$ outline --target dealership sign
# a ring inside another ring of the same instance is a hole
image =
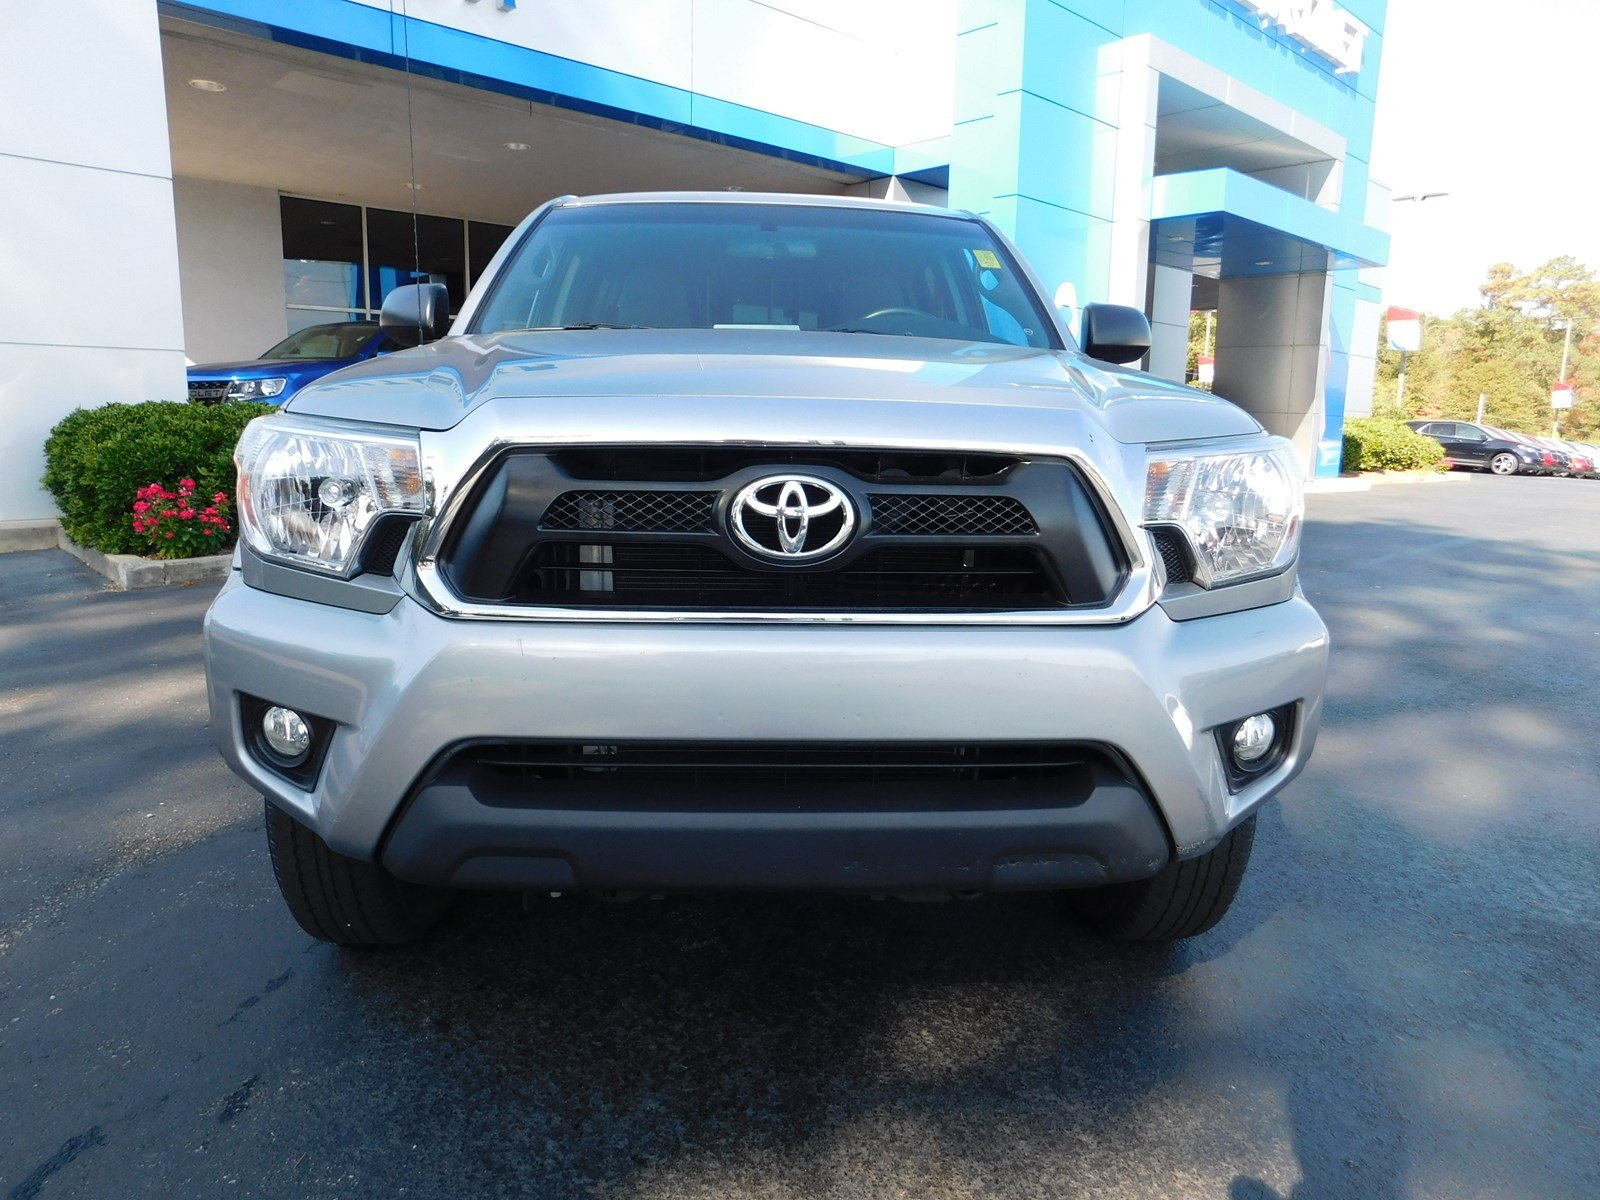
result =
[[[1275,26],[1308,49],[1333,63],[1339,73],[1352,73],[1360,71],[1363,46],[1369,31],[1363,23],[1328,0],[1237,0],[1243,7],[1256,15],[1264,27]]]
[[[1573,405],[1571,384],[1559,382],[1553,385],[1551,397],[1551,407],[1558,410],[1566,410],[1571,409]]]
[[[1397,307],[1390,307],[1386,312],[1388,346],[1390,350],[1405,353],[1416,353],[1420,351],[1422,340],[1422,316],[1419,312]]]

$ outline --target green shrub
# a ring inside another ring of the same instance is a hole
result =
[[[239,403],[213,406],[156,401],[136,404],[112,404],[72,412],[54,427],[45,445],[46,469],[43,483],[61,509],[63,530],[77,543],[109,553],[147,553],[150,542],[133,529],[131,510],[139,489],[156,482],[174,488],[182,478],[194,479],[202,496],[223,492],[234,497],[236,479],[231,455],[244,426],[255,417],[276,410],[272,405]]]
[[[1437,441],[1416,432],[1399,420],[1371,417],[1347,420],[1344,427],[1342,466],[1343,471],[1406,470],[1447,470],[1443,449]]]

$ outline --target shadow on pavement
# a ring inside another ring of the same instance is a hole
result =
[[[1251,873],[1230,916],[1212,933],[1171,950],[1110,947],[1074,929],[1046,895],[920,905],[860,898],[686,897],[616,906],[585,898],[467,897],[426,944],[382,953],[339,951],[304,938],[279,905],[256,831],[230,830],[117,876],[0,961],[0,993],[24,1018],[27,1042],[0,1043],[0,1105],[24,1132],[0,1177],[23,1180],[74,1137],[102,1134],[49,1185],[89,1196],[132,1178],[151,1195],[353,1195],[601,1197],[1186,1196],[1255,1200],[1600,1194],[1592,1097],[1600,1092],[1596,1060],[1596,764],[1600,553],[1548,539],[1487,536],[1438,516],[1363,518],[1378,503],[1339,506],[1307,532],[1305,588],[1330,622],[1335,651],[1322,743],[1308,772],[1263,813]],[[87,761],[106,751],[88,724],[66,746]],[[138,1068],[109,1069],[106,1047],[125,1045]],[[28,687],[60,685],[37,661]],[[159,655],[173,633],[151,618]]]

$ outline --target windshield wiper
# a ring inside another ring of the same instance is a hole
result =
[[[534,327],[529,327],[522,331],[529,332],[598,330],[635,330],[656,328],[650,326],[634,324],[625,324],[601,322],[584,322],[556,326]]]

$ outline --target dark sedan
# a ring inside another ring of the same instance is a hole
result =
[[[315,325],[301,329],[253,360],[198,365],[188,368],[188,396],[191,401],[206,403],[243,400],[282,404],[302,386],[345,366],[397,349],[375,322],[346,322]]]
[[[1413,420],[1405,423],[1411,428],[1439,442],[1452,468],[1486,470],[1498,475],[1552,473],[1556,465],[1552,454],[1529,442],[1512,436],[1504,431],[1472,423],[1449,420]]]

